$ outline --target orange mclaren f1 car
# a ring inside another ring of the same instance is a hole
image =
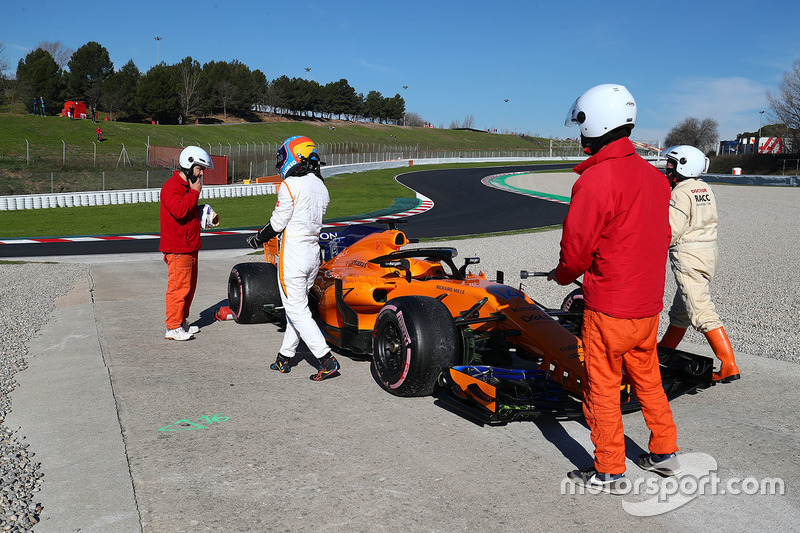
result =
[[[457,250],[449,247],[407,247],[416,242],[397,229],[394,221],[388,229],[353,225],[342,231],[327,234],[321,243],[323,260],[310,295],[310,307],[329,344],[340,353],[371,357],[379,380],[387,391],[398,396],[421,396],[435,394],[452,408],[482,423],[500,424],[545,413],[562,417],[581,416],[581,384],[583,376],[583,356],[580,335],[582,316],[582,294],[580,288],[567,295],[560,308],[546,308],[519,288],[503,284],[504,273],[498,271],[495,280],[468,271],[468,267],[479,263],[479,258],[465,258],[460,266],[456,265]],[[271,322],[283,319],[277,279],[275,238],[265,245],[266,263],[242,263],[234,266],[229,276],[228,297],[231,311],[237,323]],[[679,350],[658,348],[665,391],[670,398],[711,385],[712,359]],[[623,383],[620,393],[623,412],[638,409],[638,403],[629,386]]]

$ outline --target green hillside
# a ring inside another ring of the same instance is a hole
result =
[[[318,145],[336,143],[334,149],[349,152],[374,150],[378,146],[413,147],[418,150],[531,150],[549,147],[549,140],[473,131],[409,127],[328,120],[305,121],[279,120],[267,122],[210,124],[164,125],[99,121],[105,141],[97,142],[95,131],[97,125],[88,120],[70,120],[66,118],[0,113],[0,175],[8,172],[73,170],[88,167],[113,169],[117,167],[123,143],[134,167],[145,163],[147,144],[178,147],[196,143],[217,155],[251,151],[266,152],[269,142],[274,146],[292,135],[310,136]]]

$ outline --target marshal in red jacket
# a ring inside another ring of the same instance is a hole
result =
[[[160,193],[160,241],[159,250],[164,253],[189,253],[199,250],[202,245],[200,235],[201,223],[197,207],[198,203],[199,193],[189,187],[188,183],[182,179],[180,172],[176,171],[163,186]]]
[[[556,282],[566,285],[584,274],[583,284],[585,305],[589,309],[622,319],[634,319],[654,316],[662,310],[668,245],[671,237],[669,221],[670,187],[664,175],[635,153],[634,146],[627,137],[611,143],[573,169],[580,176],[573,186],[569,210],[563,226],[559,264],[555,273]]]

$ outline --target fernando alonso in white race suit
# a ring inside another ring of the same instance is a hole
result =
[[[277,165],[284,180],[278,187],[278,201],[267,225],[255,235],[247,239],[248,244],[255,249],[277,235],[281,235],[278,268],[278,282],[287,322],[286,330],[278,356],[270,368],[285,373],[290,371],[290,360],[294,357],[301,338],[318,361],[319,372],[309,377],[313,380],[321,381],[338,373],[339,365],[314,319],[308,305],[308,295],[317,274],[320,264],[319,236],[322,226],[322,221],[329,203],[329,194],[321,176],[319,157],[313,141],[306,137],[296,136],[286,140],[278,151]]]
[[[663,154],[667,157],[667,176],[672,187],[669,215],[672,234],[669,252],[670,264],[676,280],[677,290],[669,314],[670,324],[659,345],[672,348],[677,346],[689,325],[704,334],[721,364],[720,371],[712,373],[714,381],[726,383],[740,378],[739,370],[736,365],[733,350],[711,298],[709,286],[713,279],[718,261],[717,231],[718,219],[715,196],[708,184],[697,178],[708,169],[708,158],[699,150],[687,144],[666,149]]]

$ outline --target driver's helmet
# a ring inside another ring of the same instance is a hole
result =
[[[679,181],[691,178],[696,178],[708,171],[709,159],[701,150],[689,145],[678,145],[665,149],[661,154],[674,164],[675,168],[674,172],[667,171],[667,176],[673,185]]]
[[[598,138],[615,129],[624,126],[634,127],[637,116],[637,107],[634,98],[625,86],[618,84],[602,84],[591,88],[578,97],[570,109],[565,121],[566,126],[578,125],[582,136],[590,138]]]
[[[285,140],[278,150],[277,155],[276,166],[279,170],[281,177],[285,178],[292,175],[298,175],[308,171],[309,166],[307,162],[319,162],[319,156],[315,144],[310,138],[303,136],[294,136]]]
[[[214,169],[213,162],[209,154],[201,148],[197,146],[188,146],[182,150],[179,156],[179,166],[190,175],[194,166],[200,166],[204,168]]]

